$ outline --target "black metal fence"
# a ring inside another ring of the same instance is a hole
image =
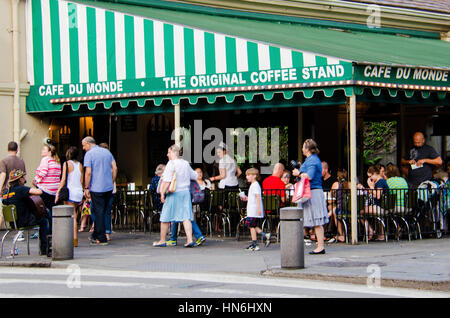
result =
[[[439,238],[448,232],[449,219],[447,214],[450,209],[450,189],[444,186],[436,188],[368,190],[357,190],[357,227],[358,241],[382,240],[383,241],[404,239],[408,240],[435,237]],[[194,213],[196,221],[205,235],[219,235],[225,237],[235,237],[239,240],[243,235],[248,236],[249,232],[244,226],[246,215],[246,202],[240,199],[238,190],[227,190],[219,190],[207,191],[204,203],[194,206]],[[113,229],[150,232],[159,232],[159,209],[154,203],[155,194],[150,190],[140,190],[132,191],[121,189],[117,192],[112,214]],[[324,191],[324,199],[328,208],[329,222],[325,227],[325,232],[327,237],[347,242],[351,241],[351,202],[349,189]],[[298,205],[292,202],[293,190],[263,190],[263,202],[265,215],[262,227],[264,232],[270,232],[279,239],[280,235],[279,231],[280,209],[284,207]]]
[[[443,234],[448,233],[448,219],[447,214],[450,208],[450,188],[438,188],[365,190],[357,190],[357,211],[358,239],[366,241],[373,240],[387,241],[391,239],[395,240],[406,239],[421,239],[425,237],[433,237],[440,238]],[[348,242],[351,236],[350,230],[351,224],[351,208],[350,189],[326,192],[326,198],[330,219],[328,226],[328,231],[334,231],[338,238],[343,238]]]

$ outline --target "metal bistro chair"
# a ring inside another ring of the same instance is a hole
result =
[[[154,196],[155,194],[153,190],[148,190],[146,197],[147,198],[146,207],[148,212],[147,215],[147,224],[149,229],[150,235],[153,230],[153,227],[159,223],[159,219],[161,214],[161,210],[160,209],[159,211],[154,203]]]
[[[362,233],[363,238],[368,245],[368,230],[369,232],[368,226],[362,224],[359,222],[367,219],[360,213],[365,209],[366,195],[361,192],[357,193],[357,194],[357,225],[358,223],[357,229],[358,233]],[[344,226],[344,229],[346,240],[347,245],[349,242],[350,231],[348,231],[349,227],[351,223],[351,195],[349,191],[345,197],[345,202],[344,213],[336,215],[338,222],[341,221]],[[362,226],[362,231],[359,230]]]
[[[227,215],[224,211],[225,197],[225,190],[214,190],[210,192],[210,200],[209,211],[210,219],[213,220],[214,226],[215,224],[214,228],[216,231],[220,228],[218,223],[219,219],[222,221],[223,231],[223,235],[226,236]]]
[[[376,226],[378,222],[383,229],[386,243],[388,239],[388,234],[386,230],[387,229],[385,219],[386,215],[389,213],[390,203],[391,202],[388,198],[388,194],[383,193],[381,197],[381,204],[380,206],[372,204],[372,213],[366,213],[363,219],[368,222],[364,225],[365,229],[365,239],[367,244],[369,240],[369,221],[373,221],[374,229],[374,234],[376,231]],[[374,207],[376,211],[373,211]],[[394,203],[395,206],[395,200]],[[381,190],[376,190],[379,191]]]
[[[126,198],[126,214],[125,214],[127,222],[131,227],[132,232],[135,232],[139,230],[142,225],[145,234],[145,224],[144,201],[143,203],[144,194],[142,190],[135,190],[133,191],[129,191],[125,192]]]
[[[412,235],[411,232],[411,227],[408,221],[408,215],[411,215],[412,211],[412,208],[410,208],[409,199],[409,194],[408,189],[394,189],[393,192],[397,197],[395,207],[391,215],[391,216],[398,225],[397,236],[397,240],[401,239],[402,231],[402,227],[406,230],[409,242],[411,240]],[[404,202],[402,206],[401,202]]]
[[[114,212],[116,213],[114,222],[116,226],[118,226],[122,229],[123,229],[127,221],[127,206],[126,193],[126,189],[121,188],[123,189],[118,190],[116,194],[116,199]]]
[[[245,227],[245,221],[247,217],[246,214],[246,206],[247,202],[243,202],[243,200],[241,204],[240,205],[240,209],[239,211],[240,215],[240,219],[236,227],[236,240],[239,241],[241,236],[240,229],[241,231],[241,226],[244,231]]]
[[[349,191],[344,193],[343,198],[343,204],[341,212],[336,214],[337,223],[341,222],[343,226],[345,239],[347,245],[349,242],[349,237],[350,235],[349,230],[349,226],[351,223],[351,196]],[[358,193],[357,198],[357,214],[358,212],[357,219],[362,221],[363,217],[360,215],[360,211],[364,209],[365,203],[365,196]],[[368,243],[366,232],[366,228],[364,226],[364,238],[366,238],[366,243]],[[358,221],[358,227],[361,225]]]
[[[394,226],[395,230],[395,237],[399,242],[400,234],[400,230],[399,226],[395,217],[395,209],[397,201],[397,194],[395,193],[389,192],[382,195],[382,202],[381,206],[384,211],[384,214],[377,217],[382,220],[382,223],[384,227],[385,239],[386,243],[388,241],[388,237],[390,234],[389,226],[391,222]]]
[[[405,203],[406,207],[409,212],[405,215],[405,219],[411,230],[411,236],[414,235],[414,238],[422,240],[422,235],[421,226],[419,221],[420,211],[418,199],[418,192],[414,189],[409,189],[406,195],[405,199]]]
[[[29,240],[29,231],[34,229],[39,228],[39,225],[28,226],[24,227],[17,227],[16,221],[18,217],[17,214],[17,210],[16,206],[11,204],[12,205],[2,205],[2,209],[4,218],[4,223],[7,230],[5,234],[3,235],[1,243],[1,250],[0,259],[3,255],[3,248],[4,242],[8,234],[14,231],[18,232],[13,240],[12,253],[12,258],[14,258],[17,240],[19,236],[19,231],[25,231],[26,238],[27,242],[27,254],[30,255]]]
[[[269,194],[267,195],[263,195],[263,202],[265,213],[265,217],[262,226],[262,231],[265,232],[266,223],[267,224],[268,232],[272,232],[275,227],[276,229],[277,240],[279,243],[280,215],[280,210],[281,198],[280,194]]]
[[[240,219],[241,211],[241,201],[239,196],[239,192],[235,191],[229,191],[227,194],[227,199],[225,203],[224,212],[226,214],[226,218],[225,218],[228,225],[230,237],[232,235],[231,231],[232,225],[231,227],[232,224],[234,229],[237,223]]]
[[[200,203],[193,205],[193,210],[194,214],[196,217],[196,221],[205,236],[213,237],[212,236],[212,224],[209,213],[210,201],[211,197],[210,192],[212,192],[208,189],[206,188],[203,190],[205,194],[204,201]]]

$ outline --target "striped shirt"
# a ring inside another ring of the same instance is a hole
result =
[[[42,158],[39,166],[36,170],[36,175],[34,180],[35,180],[38,188],[47,193],[55,196],[60,184],[61,169],[61,165],[52,158],[47,156],[47,157]]]
[[[397,202],[396,206],[400,207],[404,207],[405,205],[405,192],[406,194],[408,188],[408,184],[404,178],[400,177],[392,177],[387,180],[387,183],[391,193],[397,195],[396,198]]]

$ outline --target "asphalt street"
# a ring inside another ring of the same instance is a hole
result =
[[[31,256],[26,255],[25,242],[19,242],[19,254],[13,259],[9,256],[0,259],[0,293],[5,296],[24,295],[31,297],[157,297],[203,298],[207,297],[230,298],[248,297],[265,298],[350,297],[354,298],[377,297],[450,297],[450,238],[407,241],[372,242],[368,244],[351,245],[339,243],[326,245],[326,255],[308,255],[315,245],[305,247],[305,269],[286,269],[281,267],[280,244],[275,241],[268,247],[256,252],[244,250],[249,243],[247,239],[239,241],[229,237],[209,237],[202,247],[184,248],[185,237],[180,237],[177,247],[154,248],[151,243],[157,239],[157,233],[144,233],[114,232],[109,246],[89,246],[88,233],[80,233],[79,246],[74,249],[74,259],[59,261],[37,254],[37,240],[31,240]],[[5,251],[9,250],[10,241],[6,243]]]
[[[405,297],[434,298],[449,297],[449,293],[400,288],[396,288],[339,283],[275,277],[263,277],[255,275],[160,272],[145,272],[139,271],[84,269],[72,264],[64,268],[22,268],[4,267],[0,268],[0,283],[1,289],[0,296],[11,298],[17,297],[64,298],[84,297],[91,298],[99,297],[118,298],[225,298],[365,298]]]

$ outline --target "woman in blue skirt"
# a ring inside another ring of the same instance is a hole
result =
[[[299,170],[294,168],[293,175],[296,176],[300,176],[300,178],[307,178],[310,180],[311,194],[311,199],[303,203],[304,204],[299,203],[299,207],[302,207],[304,212],[304,227],[313,227],[314,229],[317,240],[317,248],[309,253],[312,254],[325,254],[324,243],[324,232],[323,225],[329,223],[328,212],[322,186],[322,166],[321,161],[318,156],[319,150],[315,141],[311,139],[307,139],[303,145],[302,152],[307,158]]]
[[[195,246],[192,237],[192,226],[193,214],[191,197],[190,192],[190,180],[196,180],[198,176],[196,172],[192,169],[187,161],[179,157],[180,147],[176,145],[172,145],[168,150],[167,156],[169,160],[162,176],[162,184],[160,192],[161,202],[164,204],[160,216],[160,242],[153,242],[153,246],[162,247],[166,246],[166,237],[170,222],[182,222],[186,235],[186,242],[185,247],[191,247]],[[169,187],[175,172],[176,174],[176,188],[175,192],[165,194]]]

